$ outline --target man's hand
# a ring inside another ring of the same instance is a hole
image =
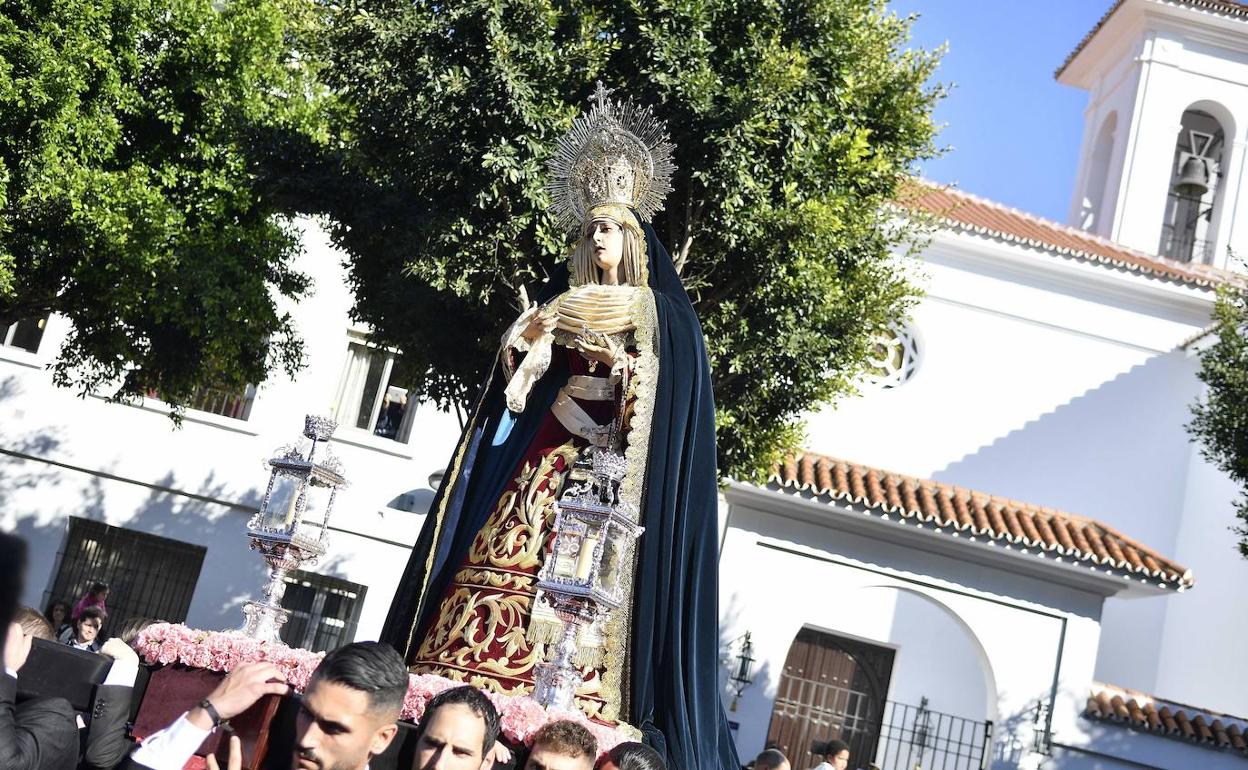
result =
[[[284,695],[290,690],[280,671],[275,665],[265,662],[241,664],[228,674],[207,698],[223,719],[229,719],[248,709],[262,697],[269,694]],[[204,729],[212,729],[212,719],[204,709],[197,707],[188,712],[188,720]]]
[[[236,735],[232,735],[229,740],[229,746],[227,764],[227,770],[241,770],[242,765],[241,748],[241,739]],[[207,770],[220,770],[215,755],[209,755],[206,760]]]
[[[137,654],[130,646],[117,637],[112,637],[101,646],[100,653],[119,662],[130,662],[137,666],[139,662]]]
[[[503,743],[501,737],[496,740],[494,745],[487,757],[491,763],[497,763],[506,764],[511,761],[512,753]]]
[[[33,637],[26,635],[19,623],[11,622],[7,629],[4,650],[4,664],[6,671],[18,672],[28,658],[32,645]]]

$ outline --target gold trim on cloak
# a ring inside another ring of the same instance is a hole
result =
[[[451,474],[444,489],[434,520],[434,533],[429,554],[426,560],[424,575],[415,613],[411,622],[407,641],[402,654],[404,661],[408,662],[414,634],[427,601],[430,573],[441,535],[446,508],[460,479],[460,473],[463,459],[475,431],[482,407],[486,400],[483,395],[479,400],[472,416],[467,424],[453,458],[450,470]],[[488,393],[500,364],[497,357],[484,387],[483,394]]]

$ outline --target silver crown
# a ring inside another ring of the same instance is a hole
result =
[[[323,416],[311,415],[306,415],[303,435],[308,438],[318,441],[327,441],[335,431],[337,426],[337,422],[331,418]]]
[[[627,463],[624,455],[604,450],[599,450],[594,453],[592,463],[593,473],[617,481],[623,478],[627,470]]]
[[[661,209],[664,199],[671,188],[671,177],[675,169],[671,159],[673,146],[668,140],[665,125],[653,116],[651,108],[640,108],[630,100],[610,100],[611,91],[598,82],[589,112],[577,117],[568,133],[558,140],[555,151],[547,165],[551,177],[547,188],[552,197],[551,209],[561,225],[571,230],[579,227],[594,207],[613,204],[634,208],[642,221],[648,221]]]

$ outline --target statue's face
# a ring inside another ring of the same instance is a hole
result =
[[[592,253],[595,266],[604,272],[617,268],[622,260],[623,253],[624,237],[622,229],[616,222],[608,219],[599,219],[591,222],[587,235],[593,246]]]

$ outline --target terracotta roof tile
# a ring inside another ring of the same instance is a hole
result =
[[[1242,3],[1235,0],[1177,0],[1181,4],[1200,9],[1235,17],[1248,18],[1248,8]],[[1124,4],[1125,0],[1117,0],[1084,37],[1053,74],[1055,78],[1059,78],[1064,71],[1093,38],[1104,26],[1116,11]]]
[[[1038,506],[1000,498],[948,484],[901,475],[808,452],[785,459],[774,468],[769,480],[771,488],[849,502],[867,509],[932,524],[935,528],[964,531],[992,540],[1022,544],[1030,548],[1057,553],[1072,560],[1105,566],[1180,590],[1194,585],[1192,574],[1183,567],[1099,521]]]
[[[1245,740],[1245,731],[1248,727],[1248,720],[1199,708],[1160,700],[1151,695],[1108,685],[1097,684],[1086,702],[1084,716],[1091,719],[1121,724],[1130,728],[1159,735],[1188,741],[1211,748],[1234,751],[1248,757],[1248,744]]]
[[[1184,262],[1143,253],[1102,238],[963,192],[920,179],[912,179],[904,186],[896,204],[902,208],[924,212],[936,217],[948,227],[1050,251],[1062,256],[1156,277],[1210,290],[1223,283],[1243,284],[1245,278],[1237,273],[1208,265]]]

